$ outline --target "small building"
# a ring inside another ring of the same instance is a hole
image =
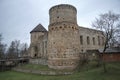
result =
[[[106,50],[104,54],[103,51],[104,50],[99,50],[100,54],[102,55],[103,53],[102,59],[103,57],[103,61],[104,60],[107,62],[111,62],[120,61],[120,48],[109,48],[107,49]]]
[[[32,58],[45,58],[46,60],[47,54],[47,39],[48,31],[40,24],[39,24],[30,32],[31,36],[31,40],[30,49],[29,53],[31,53],[28,55]]]

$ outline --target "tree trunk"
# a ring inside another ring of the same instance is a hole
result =
[[[106,63],[103,59],[103,63],[104,73],[106,73],[107,72]]]
[[[104,59],[104,55],[107,48],[107,42],[105,42],[104,51],[103,49],[102,58],[102,62],[104,73],[106,73],[107,72],[106,63]]]

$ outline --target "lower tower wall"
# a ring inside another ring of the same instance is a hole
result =
[[[80,59],[79,54],[80,50],[79,52],[80,48],[79,50],[80,45],[79,34],[78,26],[76,24],[67,22],[59,22],[61,23],[57,23],[50,25],[49,26],[48,42],[48,65],[50,68],[57,69],[75,69],[77,67],[79,59]]]

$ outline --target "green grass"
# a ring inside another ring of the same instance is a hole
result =
[[[18,66],[18,68],[29,69],[30,69],[34,70],[32,69],[36,70],[40,70],[45,71],[45,70],[49,71],[53,69],[48,68],[48,66],[47,65],[43,65],[33,64],[24,64],[26,65]]]
[[[25,64],[21,66],[16,67],[19,68],[25,69],[34,70],[47,71],[56,71],[56,72],[60,70],[58,70],[50,69],[47,65],[43,65],[35,64]],[[61,72],[69,71],[70,72],[69,70],[61,70]]]
[[[0,80],[120,80],[120,63],[116,62],[118,63],[107,63],[107,68],[108,72],[107,73],[103,73],[103,69],[102,67],[96,68],[93,69],[93,68],[85,70],[85,68],[79,72],[75,72],[75,73],[71,75],[53,76],[45,76],[33,74],[28,73],[24,73],[12,71],[0,72]],[[43,69],[45,69],[44,67]],[[88,69],[88,66],[87,67]]]

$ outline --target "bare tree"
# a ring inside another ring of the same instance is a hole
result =
[[[1,33],[0,36],[0,59],[6,58],[5,57],[6,44],[2,43],[2,38],[3,40],[2,35]]]
[[[8,49],[7,54],[7,58],[16,58],[17,56],[17,54],[15,52],[15,45],[14,41],[12,41]]]
[[[14,41],[15,45],[15,51],[17,55],[18,58],[19,52],[20,40],[16,40]]]
[[[8,47],[7,57],[10,58],[17,58],[19,53],[19,50],[20,40],[14,40],[16,41],[12,41],[9,48]]]
[[[21,46],[20,51],[21,57],[27,57],[28,55],[28,44],[26,43],[22,43]]]
[[[110,45],[112,43],[113,45],[114,41],[118,40],[116,39],[118,35],[119,37],[120,35],[117,34],[120,32],[120,14],[116,14],[110,11],[107,13],[101,14],[99,18],[96,18],[95,22],[92,23],[92,26],[99,30],[103,31],[105,36],[105,43],[103,51],[103,52],[102,56],[104,54],[106,50]],[[105,72],[107,71],[105,64],[105,61],[103,60],[104,73]]]

